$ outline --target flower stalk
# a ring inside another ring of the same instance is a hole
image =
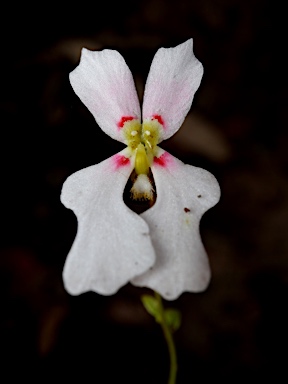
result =
[[[181,322],[181,313],[177,309],[173,308],[169,308],[165,309],[163,305],[162,297],[159,293],[155,291],[154,296],[148,295],[143,295],[141,298],[143,304],[148,313],[154,317],[156,322],[160,324],[166,341],[169,353],[170,361],[170,368],[169,375],[168,384],[176,384],[177,368],[177,357],[175,344],[173,338],[173,332],[180,328]]]
[[[162,320],[160,324],[166,341],[169,353],[170,359],[170,368],[168,384],[175,384],[176,382],[177,368],[178,368],[177,363],[177,357],[175,344],[173,338],[172,333],[165,319],[164,312],[163,304],[161,296],[156,292],[155,293],[155,297],[159,305],[160,312],[161,316],[161,320]]]

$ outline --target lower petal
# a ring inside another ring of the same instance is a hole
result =
[[[159,159],[153,163],[152,170],[157,190],[157,199],[155,205],[141,215],[149,226],[151,239],[156,253],[156,262],[149,271],[133,279],[132,283],[137,286],[148,287],[158,292],[167,300],[175,300],[183,291],[196,292],[204,290],[210,281],[210,269],[208,259],[200,236],[199,225],[202,215],[219,201],[220,195],[220,189],[217,181],[214,176],[205,170],[185,164],[165,151]]]
[[[64,267],[63,276],[65,288],[71,294],[76,295],[88,291],[94,291],[100,294],[107,295],[112,294],[134,277],[147,271],[155,262],[155,253],[150,239],[148,226],[142,218],[127,207],[123,201],[123,191],[133,167],[124,151],[96,165],[81,170],[71,175],[64,183],[61,196],[62,203],[68,208],[73,210],[78,220],[78,228],[76,237],[68,256]]]

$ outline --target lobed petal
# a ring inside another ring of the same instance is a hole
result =
[[[157,199],[155,205],[140,215],[149,226],[151,239],[156,253],[156,263],[149,271],[133,279],[132,283],[137,286],[148,287],[160,293],[161,296],[168,300],[176,300],[183,291],[196,292],[204,290],[208,285],[210,278],[210,269],[208,259],[200,236],[199,227],[200,219],[206,211],[217,203],[220,197],[220,189],[217,181],[214,176],[205,170],[185,164],[166,152],[160,157],[164,160],[155,161],[152,170],[157,190]]]
[[[193,50],[193,40],[191,39],[173,48],[160,48],[157,52],[153,59],[145,87],[143,107],[143,120],[156,119],[161,125],[163,129],[161,133],[159,142],[172,136],[180,127],[191,106],[194,95],[200,84],[203,73],[203,66],[194,55]]]
[[[124,143],[122,129],[125,122],[134,119],[140,120],[141,116],[139,102],[133,78],[130,70],[121,54],[114,50],[90,51],[84,48],[82,50],[80,64],[69,74],[70,82],[74,90],[77,95],[93,115],[97,123],[103,131],[113,138]]]
[[[61,195],[61,201],[68,208],[73,210],[78,220],[78,228],[76,237],[68,256],[64,267],[63,276],[65,288],[73,296],[90,290],[105,295],[112,294],[134,277],[147,271],[155,262],[155,253],[150,239],[148,226],[142,218],[131,210],[124,204],[122,194],[128,178],[132,170],[131,161],[124,161],[126,152],[124,151],[100,163],[81,170],[71,175],[64,183]]]

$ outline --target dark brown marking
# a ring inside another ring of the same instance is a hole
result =
[[[190,209],[185,207],[184,210],[186,213],[192,211]]]
[[[133,200],[131,196],[131,189],[137,177],[137,175],[134,168],[128,180],[124,190],[123,197],[124,203],[133,211],[138,214],[140,214],[144,212],[150,208],[155,204],[157,198],[157,194],[156,187],[153,175],[151,171],[151,169],[149,169],[148,177],[152,185],[153,189],[153,196],[152,200]],[[143,233],[144,237],[145,236],[149,234]]]

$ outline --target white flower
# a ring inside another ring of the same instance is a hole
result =
[[[185,164],[157,146],[159,142],[172,136],[180,127],[191,106],[194,95],[199,86],[203,72],[203,67],[193,54],[193,41],[191,39],[173,48],[159,49],[153,60],[145,87],[142,121],[138,98],[131,73],[122,56],[115,50],[91,51],[83,49],[79,66],[70,75],[70,82],[75,92],[90,111],[103,131],[113,138],[128,145],[124,150],[100,163],[81,170],[68,177],[63,186],[61,200],[66,207],[73,210],[78,219],[78,229],[76,237],[65,264],[63,275],[65,286],[68,292],[75,295],[88,291],[93,291],[105,295],[113,294],[129,281],[136,286],[148,287],[160,293],[165,299],[174,300],[184,291],[196,292],[206,289],[210,279],[209,263],[199,233],[199,224],[202,214],[218,202],[220,195],[220,190],[215,177],[205,170]],[[144,198],[150,199],[153,194],[153,188],[148,177],[150,167],[155,181],[157,197],[155,205],[140,215],[129,209],[123,202],[123,191],[134,168],[137,176],[131,191],[134,199]]]

